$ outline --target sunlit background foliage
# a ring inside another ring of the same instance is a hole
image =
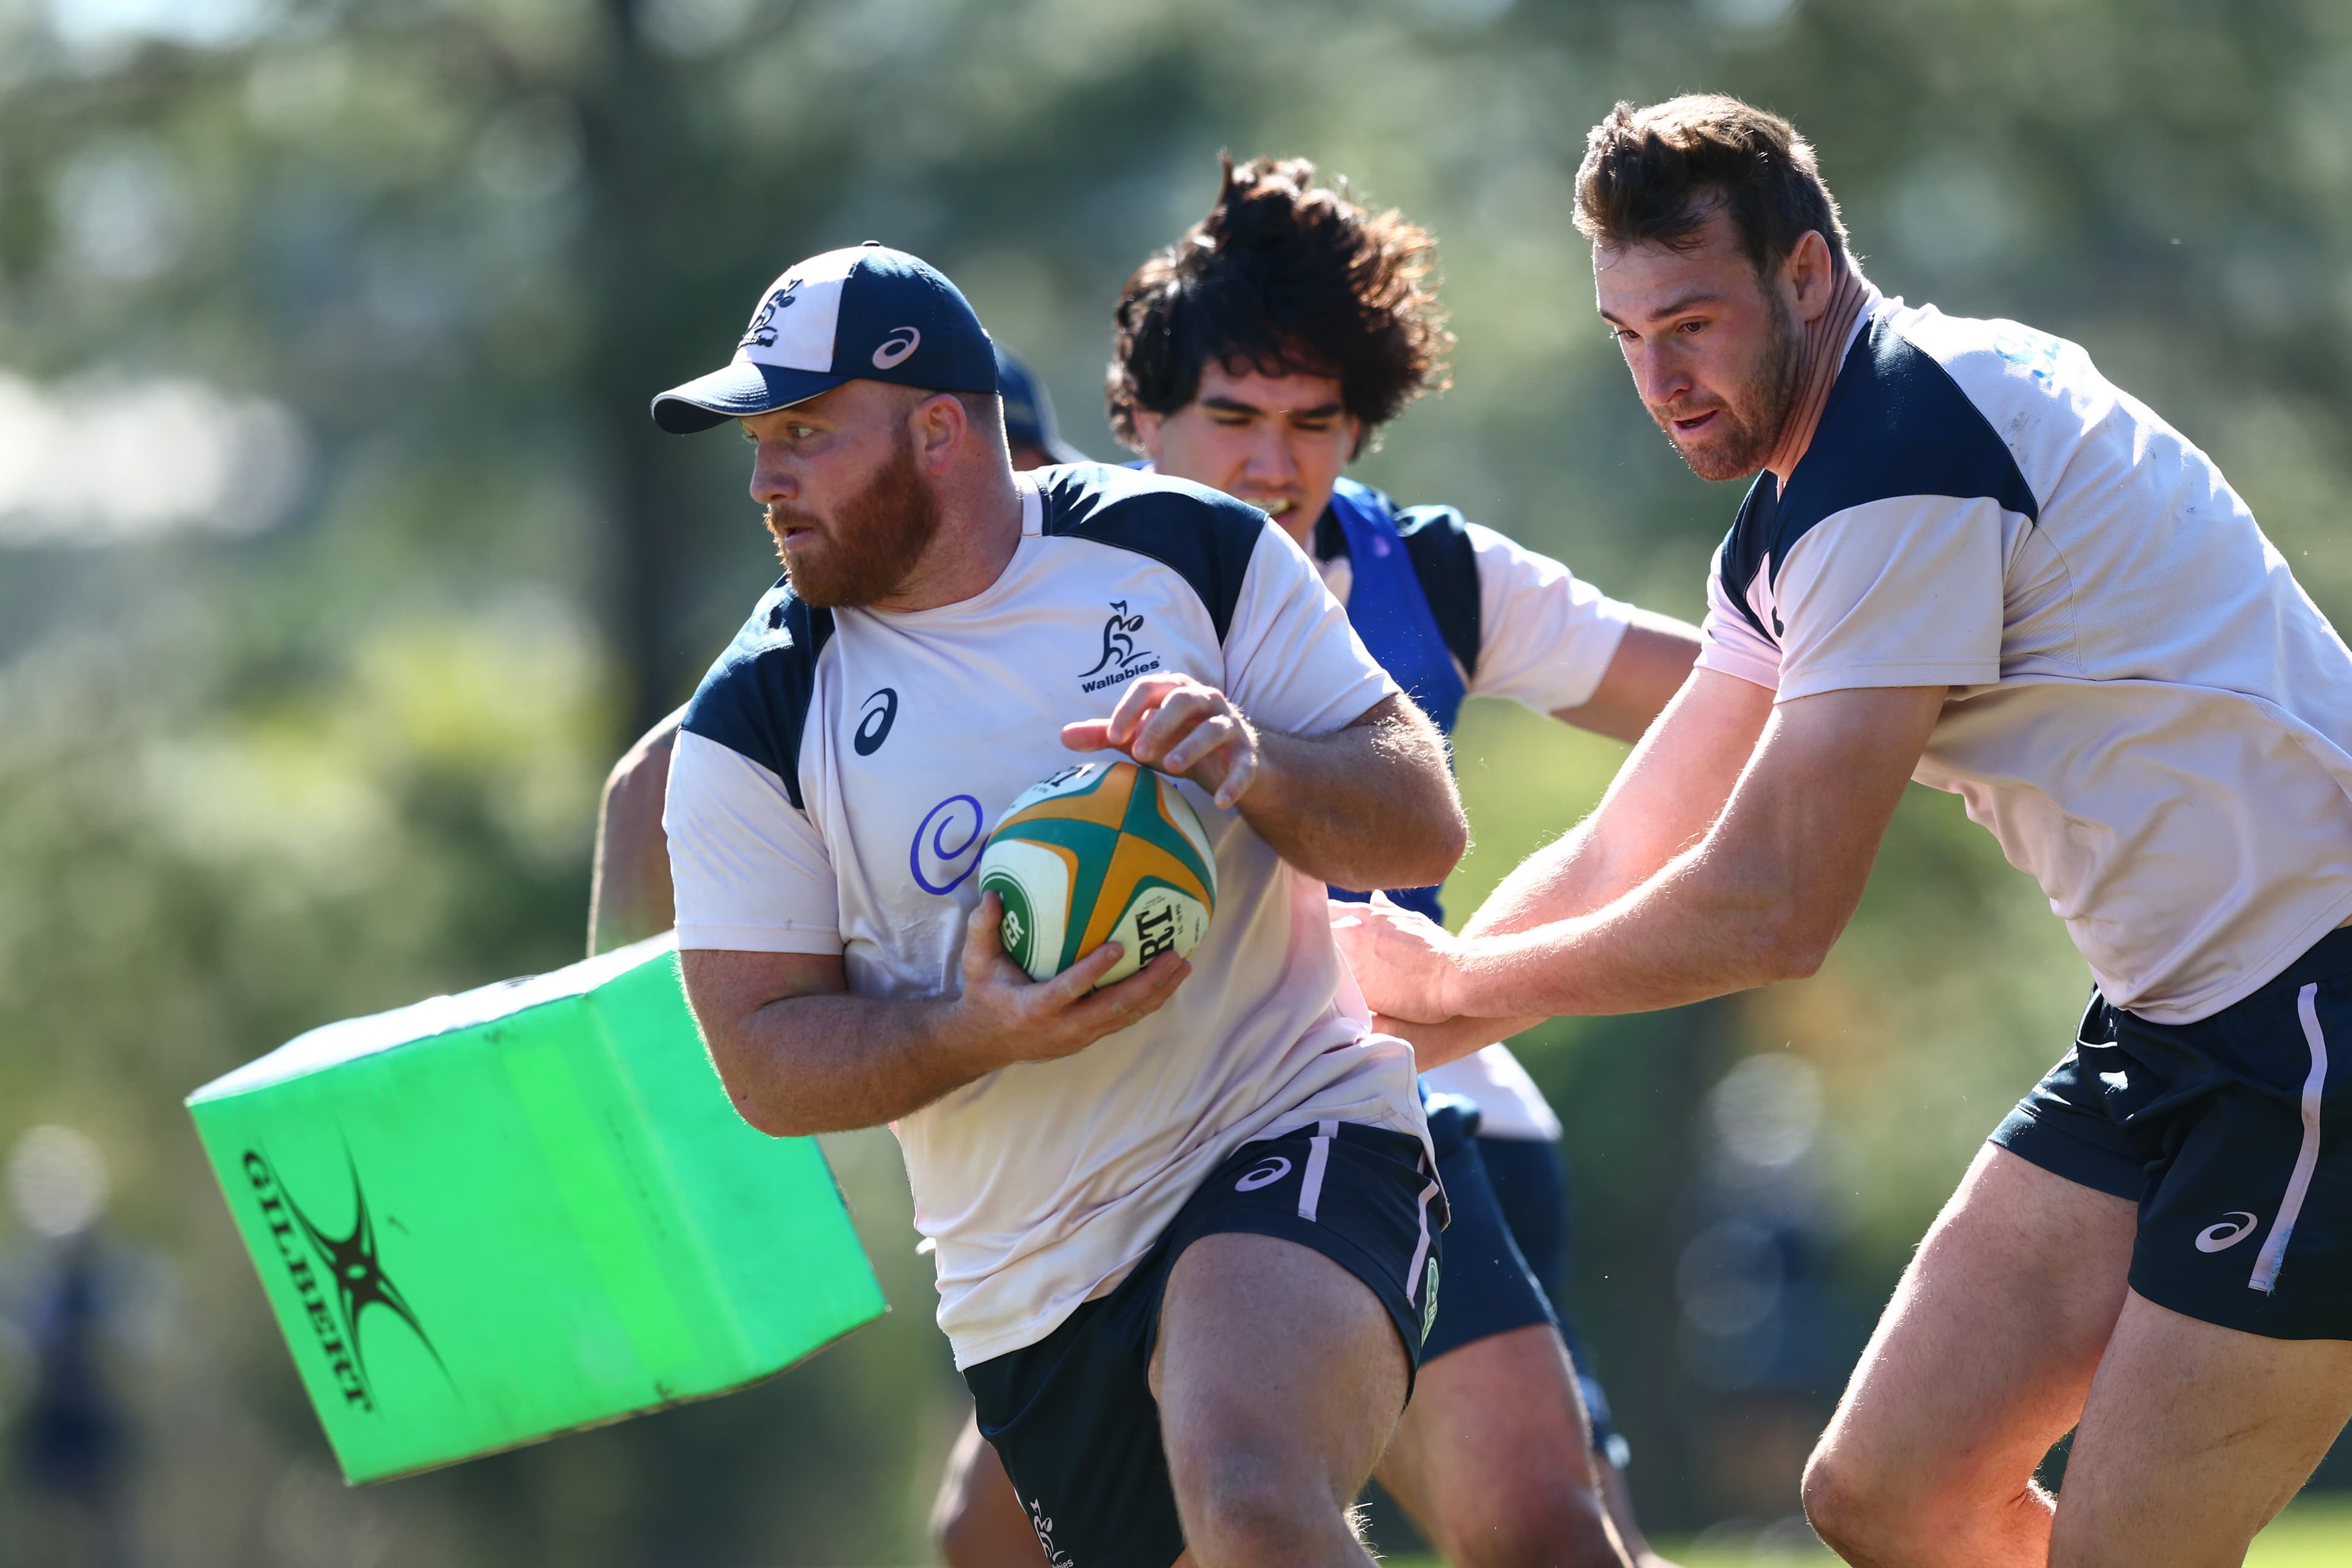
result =
[[[1643,418],[1594,319],[1569,190],[1585,130],[1613,100],[1722,87],[1790,113],[1813,137],[1870,274],[1887,291],[2063,332],[2217,457],[2325,609],[2351,608],[2352,11],[2332,0],[0,0],[0,1139],[18,1149],[16,1208],[0,1220],[0,1288],[28,1289],[58,1247],[59,1201],[106,1174],[111,1384],[133,1428],[136,1560],[173,1564],[835,1563],[918,1561],[931,1478],[962,1410],[885,1134],[829,1141],[897,1310],[887,1321],[761,1390],[359,1494],[341,1488],[178,1102],[187,1090],[314,1024],[569,961],[580,952],[596,785],[636,728],[680,699],[772,572],[732,441],[661,437],[644,417],[649,394],[722,357],[765,279],[803,254],[873,237],[927,255],[1046,378],[1076,440],[1113,456],[1098,402],[1110,302],[1126,271],[1208,201],[1217,152],[1303,153],[1436,228],[1460,344],[1454,389],[1411,413],[1360,470],[1406,500],[1453,500],[1626,597],[1696,618],[1705,563],[1738,498],[1687,477]],[[2000,1112],[2063,1048],[2086,976],[2038,895],[1948,798],[1913,792],[1856,924],[1818,979],[1674,1015],[1546,1026],[1523,1053],[1568,1120],[1580,1222],[1575,1300],[1633,1445],[1635,1491],[1655,1528],[1785,1531],[1797,1465],[1916,1237]],[[1479,847],[1456,878],[1456,909],[1596,800],[1618,753],[1526,715],[1474,705],[1459,746]],[[26,1333],[0,1327],[0,1422],[26,1396]],[[30,1534],[0,1522],[0,1563],[31,1563]],[[30,1518],[28,1490],[0,1480],[0,1520]]]

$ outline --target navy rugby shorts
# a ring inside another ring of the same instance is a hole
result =
[[[1481,1135],[1475,1140],[1479,1159],[1510,1234],[1551,1310],[1572,1362],[1587,1410],[1594,1450],[1622,1469],[1630,1461],[1630,1446],[1614,1426],[1612,1410],[1568,1307],[1570,1216],[1565,1170],[1555,1142]],[[1441,1158],[1440,1173],[1454,1202],[1454,1224],[1447,1230],[1448,1291],[1424,1352],[1424,1360],[1434,1357],[1437,1339],[1446,1331],[1445,1313],[1462,1299],[1459,1237],[1465,1232],[1466,1205],[1455,1194],[1454,1178]]]
[[[1419,1139],[1385,1130],[1325,1120],[1288,1134],[1243,1145],[1205,1180],[1124,1282],[1080,1308],[1044,1340],[964,1369],[980,1432],[995,1447],[1050,1563],[1094,1568],[1168,1568],[1185,1548],[1148,1375],[1166,1278],[1185,1247],[1206,1236],[1228,1232],[1266,1234],[1295,1241],[1333,1259],[1373,1290],[1390,1314],[1415,1369],[1441,1289],[1439,1231],[1445,1225],[1446,1200]]]
[[[2334,931],[2263,987],[2213,1016],[2182,1026],[2158,1025],[2110,1005],[2095,989],[2074,1047],[1993,1132],[1992,1142],[2060,1176],[2138,1204],[2138,1227],[2128,1282],[2150,1301],[2200,1321],[2277,1339],[2352,1339],[2352,929]]]
[[[1432,1095],[1427,1104],[1432,1142],[1452,1217],[1445,1234],[1444,1288],[1435,1317],[1421,1350],[1424,1363],[1480,1340],[1537,1323],[1559,1327],[1554,1310],[1510,1225],[1482,1151],[1488,1141],[1475,1135],[1479,1115],[1470,1101],[1452,1095]]]

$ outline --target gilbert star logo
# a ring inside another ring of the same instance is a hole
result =
[[[352,1222],[348,1235],[335,1236],[312,1219],[278,1179],[268,1161],[257,1151],[247,1151],[243,1163],[288,1274],[336,1382],[349,1404],[372,1412],[375,1407],[374,1387],[366,1368],[362,1338],[370,1308],[383,1308],[407,1326],[447,1376],[446,1369],[408,1300],[385,1272],[373,1221],[354,1161],[347,1146],[346,1157],[352,1185]],[[293,1241],[298,1226],[319,1267]]]

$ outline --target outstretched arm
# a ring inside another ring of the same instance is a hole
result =
[[[1189,780],[1212,792],[1219,806],[1233,806],[1290,865],[1324,882],[1356,889],[1433,884],[1449,873],[1467,845],[1467,829],[1439,735],[1425,716],[1403,695],[1389,695],[1338,731],[1305,737],[1260,729],[1223,692],[1186,677],[1157,674],[1133,681],[1108,719],[1066,725],[1062,740],[1074,750],[1117,749],[1143,765]]]
[[[1375,1008],[1401,1018],[1444,1021],[1465,1016],[1510,1024],[1548,1016],[1652,1010],[1814,972],[1853,913],[1891,816],[1946,700],[1944,687],[1840,689],[1772,706],[1769,691],[1702,669],[1641,755],[1654,763],[1680,753],[1699,763],[1690,776],[1654,778],[1666,804],[1654,812],[1636,797],[1637,781],[1622,775],[1592,823],[1507,881],[1478,934],[1449,939],[1440,929],[1381,910],[1339,934],[1359,980]],[[1722,786],[1722,805],[1695,838],[1675,843],[1707,795]],[[1751,756],[1740,759],[1741,730],[1759,735]],[[1653,872],[1640,872],[1643,861],[1664,855]]]
[[[1537,851],[1506,878],[1463,926],[1465,939],[1510,933],[1598,910],[1647,881],[1678,854],[1700,841],[1721,813],[1771,710],[1771,692],[1748,682],[1705,670],[1688,679],[1628,757],[1593,813],[1562,837]],[[1544,1015],[1507,1018],[1463,1016],[1431,1025],[1384,1016],[1375,1020],[1383,1030],[1411,1040],[1423,1068],[1444,1065],[1543,1021]],[[1351,930],[1365,921],[1410,921],[1405,912],[1335,903],[1332,915],[1343,949],[1351,954],[1371,933]]]
[[[1064,1058],[1158,1009],[1191,969],[1171,952],[1112,986],[1091,990],[1124,950],[1108,942],[1053,979],[1034,984],[1003,954],[1000,941],[1001,900],[986,894],[967,930],[961,995],[930,999],[889,1001],[849,995],[841,958],[833,955],[694,949],[679,953],[686,993],[719,1073],[743,1120],[772,1136],[798,1136],[877,1125],[912,1112],[977,1079],[1014,1062]]]

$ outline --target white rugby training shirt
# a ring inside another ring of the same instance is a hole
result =
[[[2080,347],[2011,321],[1964,320],[1874,297],[1784,495],[1769,472],[1759,476],[1715,563],[1701,665],[1776,689],[1778,701],[1842,689],[1944,684],[1953,689],[1914,777],[1958,795],[2017,867],[2034,874],[2112,1004],[2167,1025],[2209,1016],[2262,985],[2352,911],[2352,658],[2206,454],[2099,374]]]
[[[1526,549],[1493,529],[1464,521],[1450,509],[1416,509],[1423,526],[1459,529],[1476,582],[1458,586],[1477,604],[1475,658],[1465,670],[1458,655],[1452,659],[1469,694],[1510,700],[1546,715],[1580,707],[1591,700],[1619,648],[1633,614],[1633,606],[1608,597],[1558,561]],[[1550,1142],[1562,1135],[1559,1119],[1508,1047],[1499,1042],[1423,1073],[1429,1089],[1470,1098],[1481,1107],[1481,1136]],[[1355,578],[1342,531],[1327,517],[1314,539],[1317,565],[1331,594],[1344,605]]]
[[[1132,678],[1168,669],[1220,688],[1261,726],[1307,736],[1341,729],[1398,689],[1372,661],[1297,547],[1255,509],[1185,482],[1087,463],[1022,475],[1023,538],[1002,576],[972,599],[918,613],[811,610],[779,583],[696,693],[674,752],[667,813],[681,948],[842,954],[856,994],[901,999],[952,993],[985,836],[1018,793],[1081,757],[1059,742],[1065,722],[1108,716]],[[1191,977],[1159,1012],[1064,1060],[1007,1067],[898,1121],[920,1231],[935,1242],[941,1325],[964,1367],[1034,1342],[1126,1274],[1213,1167],[1241,1143],[1332,1117],[1425,1136],[1409,1046],[1375,1033],[1331,942],[1323,886],[1284,864],[1239,816],[1183,784],[1216,848],[1219,900]]]

